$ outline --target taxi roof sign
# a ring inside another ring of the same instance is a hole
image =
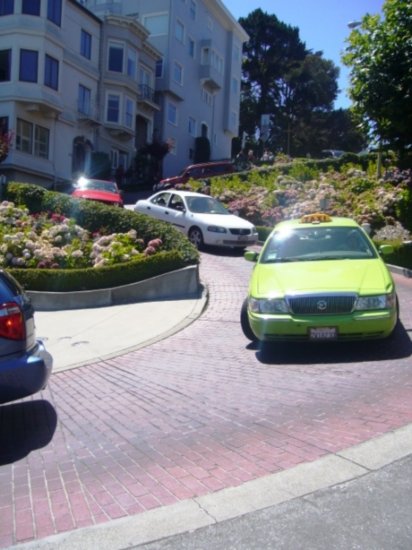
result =
[[[300,218],[300,223],[320,223],[331,222],[332,220],[331,216],[327,214],[320,212],[316,212],[318,213],[309,214],[305,215]]]

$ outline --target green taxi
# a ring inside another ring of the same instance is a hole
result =
[[[263,341],[320,341],[378,339],[390,336],[398,321],[398,302],[393,278],[381,256],[393,251],[391,245],[382,245],[378,250],[365,230],[350,218],[332,217],[323,213],[315,213],[277,224],[267,239],[260,252],[248,250],[244,258],[255,263],[249,284],[248,295],[241,308],[241,324],[243,332],[248,339]]]

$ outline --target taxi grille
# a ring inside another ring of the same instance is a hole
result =
[[[314,314],[318,315],[341,314],[350,313],[353,309],[356,298],[356,295],[325,295],[323,296],[306,296],[290,297],[288,301],[291,309],[294,314]]]

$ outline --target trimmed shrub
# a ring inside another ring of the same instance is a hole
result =
[[[20,283],[24,288],[34,291],[62,292],[92,290],[120,286],[140,281],[188,266],[177,251],[160,252],[155,255],[132,260],[128,262],[107,267],[82,269],[7,269]]]
[[[186,237],[171,225],[130,210],[109,206],[93,201],[78,199],[34,185],[9,182],[3,194],[3,199],[12,202],[17,206],[26,206],[31,214],[46,212],[56,213],[74,219],[76,223],[91,233],[109,234],[114,233],[125,233],[134,228],[146,246],[153,238],[161,238],[163,250],[152,256],[133,260],[116,266],[82,269],[9,269],[20,283],[28,290],[70,291],[113,287],[138,281],[190,265],[196,265],[199,261],[199,253]]]

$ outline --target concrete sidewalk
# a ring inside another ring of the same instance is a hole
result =
[[[148,345],[176,333],[197,319],[202,312],[207,302],[207,294],[204,290],[200,297],[175,300],[160,300],[102,307],[53,311],[36,311],[35,316],[37,337],[43,340],[48,351],[52,354],[54,361],[53,371],[54,373],[110,358]]]

